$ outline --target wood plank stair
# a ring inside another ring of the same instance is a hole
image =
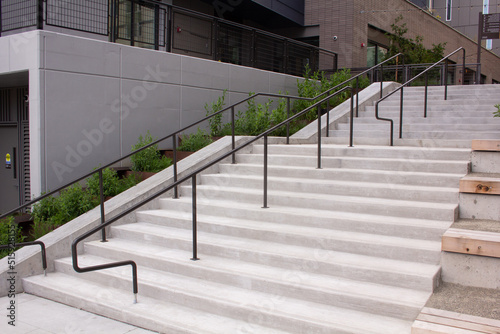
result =
[[[500,333],[500,321],[486,318],[473,316],[449,311],[431,308],[424,308],[413,325],[412,334],[476,334],[480,333],[485,334],[496,334]]]

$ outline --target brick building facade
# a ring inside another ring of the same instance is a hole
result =
[[[477,45],[475,41],[449,26],[425,10],[409,1],[401,0],[355,0],[351,1],[329,0],[305,0],[305,26],[319,26],[319,33],[320,47],[334,51],[339,54],[339,67],[357,68],[367,66],[368,45],[388,46],[388,40],[384,33],[391,32],[391,25],[400,14],[409,29],[406,37],[414,38],[418,35],[423,36],[423,44],[429,49],[434,44],[446,42],[445,55],[461,47],[466,49],[467,63],[472,71],[476,68],[471,65],[477,61]],[[495,54],[483,48],[482,55],[482,74],[486,83],[500,82],[500,58]],[[459,62],[458,56],[453,61]]]

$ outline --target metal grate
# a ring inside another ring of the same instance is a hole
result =
[[[29,126],[29,122],[24,120],[21,124],[21,132],[22,148],[21,157],[22,161],[21,176],[21,183],[22,187],[21,194],[21,204],[31,201],[30,174],[30,154],[29,143],[30,139]],[[29,209],[27,207],[27,212]]]
[[[282,40],[268,36],[256,32],[255,49],[255,55],[254,66],[261,69],[278,72],[284,72],[284,40]]]
[[[172,48],[174,49],[206,55],[212,55],[212,21],[210,20],[184,14],[178,12],[174,12],[173,17],[173,30],[172,35],[173,44]]]
[[[11,117],[10,108],[10,90],[8,89],[3,89],[1,90],[0,91],[0,122],[8,122],[12,121]]]
[[[18,88],[17,91],[17,98],[18,114],[21,122],[22,121],[29,121],[28,97],[28,90],[27,86],[22,88]]]
[[[47,0],[46,9],[46,24],[49,25],[98,34],[103,35],[108,35],[108,15],[108,0]]]
[[[287,69],[287,73],[294,75],[302,76],[305,70],[305,66],[310,64],[313,59],[313,53],[310,48],[308,48],[305,46],[289,42],[287,46],[288,50]]]
[[[140,46],[165,47],[165,42],[166,20],[167,10],[158,6],[139,3],[131,0],[121,0],[116,2],[117,16],[115,19],[117,39],[127,41],[132,45]]]
[[[244,29],[219,22],[218,28],[217,49],[217,60],[244,66],[251,66],[253,61],[252,46],[251,48],[253,32],[249,29]]]
[[[29,27],[37,25],[37,0],[1,0],[0,4],[1,8],[1,31],[7,31]]]

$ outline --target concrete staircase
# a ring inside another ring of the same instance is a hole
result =
[[[444,101],[444,87],[429,87],[427,117],[424,119],[424,87],[405,88],[403,111],[403,139],[433,140],[434,145],[457,145],[469,148],[472,139],[498,139],[500,132],[500,121],[493,119],[492,114],[496,109],[494,105],[500,103],[500,85],[483,85],[481,86],[452,86],[448,88],[448,99]],[[364,143],[368,139],[388,138],[390,127],[389,122],[378,121],[374,118],[375,112],[375,106],[370,106],[359,112],[359,117],[354,120],[354,131],[355,137],[359,143]],[[397,93],[379,104],[379,117],[394,119],[394,140],[399,137],[400,94]],[[337,123],[335,129],[330,132],[330,136],[337,138],[347,138],[349,134],[349,123]],[[411,141],[399,141],[405,145],[411,145]]]
[[[83,274],[74,273],[70,257],[55,260],[55,270],[46,277],[36,276],[23,279],[24,291],[136,325],[165,333],[410,333],[412,324],[440,280],[441,237],[458,216],[459,180],[470,171],[470,150],[462,140],[435,140],[434,134],[422,130],[414,131],[433,141],[433,146],[418,140],[409,140],[410,146],[378,146],[358,145],[348,149],[340,129],[332,131],[333,138],[324,138],[322,169],[315,169],[317,145],[286,145],[274,144],[269,146],[269,208],[262,208],[263,181],[262,174],[263,147],[260,143],[237,155],[237,164],[224,163],[198,178],[198,261],[191,261],[192,234],[191,225],[191,184],[183,185],[180,199],[161,198],[156,209],[136,212],[134,223],[112,226],[108,242],[91,241],[86,243],[78,264],[84,266],[130,259],[139,263],[139,303],[132,304],[130,266]],[[387,139],[388,133],[368,130],[359,141],[373,144]],[[450,92],[450,100],[457,100],[463,87],[457,87],[458,93]],[[364,119],[368,124],[368,109],[357,121]],[[485,112],[477,112],[478,118],[488,119]]]

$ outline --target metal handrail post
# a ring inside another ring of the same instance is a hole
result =
[[[318,146],[317,151],[318,149],[317,155],[318,153],[317,162],[317,169],[321,169],[322,168],[321,163],[321,141],[322,137],[321,130],[321,108],[320,110],[321,104],[318,104],[317,107],[318,119],[317,124],[318,122]]]
[[[465,85],[465,79],[466,63],[466,51],[467,50],[463,49],[463,62],[462,79],[462,85]]]
[[[444,74],[444,78],[445,82],[444,83],[445,87],[445,91],[444,100],[447,100],[448,94],[448,79],[447,81],[448,75],[448,60],[445,61],[444,69],[445,73]]]
[[[326,123],[326,137],[329,137],[330,123],[330,105],[329,100],[330,102],[329,98],[327,101],[326,114],[327,118]]]
[[[383,67],[381,64],[380,69],[381,76],[380,85],[381,83],[380,88],[380,98],[384,97],[383,96],[383,82],[384,78],[383,73]]]
[[[105,212],[104,203],[103,176],[103,170],[101,167],[98,172],[99,177],[99,181],[100,201],[100,206],[101,224],[105,224]],[[106,232],[104,227],[101,231],[101,242],[107,242],[106,237]]]
[[[350,112],[350,136],[349,147],[353,147],[353,134],[354,112],[353,94],[352,87],[351,89],[351,93]]]
[[[401,87],[400,100],[400,123],[399,132],[399,136],[400,140],[402,138],[403,120],[404,99],[404,86]]]
[[[376,102],[375,107],[375,116],[377,120],[389,121],[391,123],[390,132],[390,146],[393,146],[393,131],[394,133],[393,126],[393,121],[394,120],[390,119],[379,117],[379,103],[382,101],[380,100]]]
[[[175,134],[172,138],[173,142],[173,170],[174,182],[177,182],[178,178],[177,161],[177,142]],[[178,186],[177,188],[177,185],[174,189],[174,198],[177,199],[179,198]]]
[[[39,245],[41,246],[42,266],[42,267],[44,271],[44,276],[46,276],[47,267],[46,252],[45,244],[41,241],[30,241],[32,242],[27,242],[15,243],[14,245],[15,247],[19,247],[35,245]],[[8,244],[9,245],[0,245],[0,249],[12,249],[12,245]]]
[[[288,145],[290,142],[290,122],[287,122],[286,127],[286,144]],[[291,118],[290,117],[290,107],[291,109],[290,102],[290,97],[287,97],[287,119]]]
[[[268,208],[268,137],[267,132],[264,136],[264,161],[263,182],[263,207],[261,208]]]
[[[425,75],[425,85],[424,102],[424,118],[428,117],[427,116],[427,112],[428,94],[428,72],[426,72]]]
[[[359,111],[359,77],[357,77],[356,80],[356,118],[360,117],[359,116],[358,109]]]
[[[197,178],[195,173],[192,177],[192,243],[193,243],[192,247],[193,257],[190,259],[193,261],[198,261],[199,259],[197,253]]]
[[[231,118],[232,136],[232,150],[236,149],[235,148],[235,109],[233,105],[231,108]],[[234,152],[232,155],[232,164],[236,164],[236,157]]]

